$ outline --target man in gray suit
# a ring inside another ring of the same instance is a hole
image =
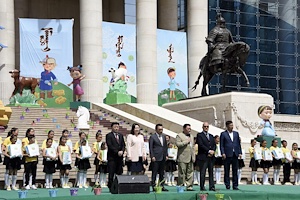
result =
[[[184,124],[183,127],[183,132],[178,134],[176,137],[176,145],[178,148],[177,163],[178,161],[178,179],[177,184],[180,186],[184,186],[182,185],[186,184],[186,190],[189,191],[194,191],[193,188],[193,164],[195,161],[195,153],[193,147],[193,138],[190,134],[191,130],[191,125],[189,124]]]
[[[164,178],[164,174],[165,164],[167,157],[167,143],[165,135],[163,133],[163,128],[162,124],[157,124],[155,127],[156,133],[152,134],[149,139],[149,147],[150,155],[152,166],[152,187],[154,187],[157,174],[159,174],[159,182],[161,182]],[[162,191],[168,191],[167,189],[163,187]],[[162,185],[163,186],[163,182]]]

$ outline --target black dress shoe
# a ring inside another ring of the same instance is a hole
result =
[[[164,187],[163,186],[162,191],[170,191]]]
[[[208,189],[211,191],[215,191],[217,190],[213,187],[213,188]]]
[[[236,187],[237,188],[233,188],[233,190],[240,190],[240,189]]]
[[[187,188],[186,191],[196,191],[192,188]]]
[[[229,190],[230,188],[230,186],[226,186],[226,189]]]
[[[208,191],[204,188],[200,188],[200,191]]]

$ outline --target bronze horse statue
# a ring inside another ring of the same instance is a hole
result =
[[[224,60],[225,61],[220,64],[212,65],[210,65],[210,55],[208,52],[205,57],[202,58],[199,65],[200,73],[196,82],[192,89],[193,89],[193,92],[197,87],[199,83],[201,76],[204,78],[203,83],[201,94],[203,96],[207,96],[206,86],[216,73],[222,73],[222,75],[223,93],[225,90],[225,85],[227,81],[227,74],[236,73],[241,74],[244,78],[246,82],[247,87],[250,85],[249,80],[246,74],[242,68],[243,68],[245,64],[248,57],[250,48],[249,45],[243,42],[233,42],[228,45],[222,54]]]

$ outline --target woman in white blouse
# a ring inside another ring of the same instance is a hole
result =
[[[146,152],[144,146],[144,140],[143,136],[140,132],[140,128],[139,124],[134,123],[132,126],[131,132],[132,133],[127,136],[127,157],[129,162],[131,162],[131,173],[132,175],[141,174],[143,170],[143,161],[146,160]]]

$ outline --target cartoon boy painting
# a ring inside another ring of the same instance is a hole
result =
[[[172,97],[175,101],[176,99],[175,93],[176,85],[179,86],[179,82],[178,84],[175,80],[176,74],[175,68],[171,67],[170,68],[169,67],[167,71],[169,78],[170,76],[170,82],[168,83],[170,87],[170,93],[169,98],[172,99]]]
[[[41,74],[40,87],[40,97],[41,99],[45,99],[45,94],[47,91],[47,97],[49,98],[53,98],[52,93],[52,80],[54,81],[54,85],[56,85],[58,84],[56,76],[51,72],[56,66],[56,61],[54,58],[48,57],[48,54],[41,62],[44,68],[44,70]]]

